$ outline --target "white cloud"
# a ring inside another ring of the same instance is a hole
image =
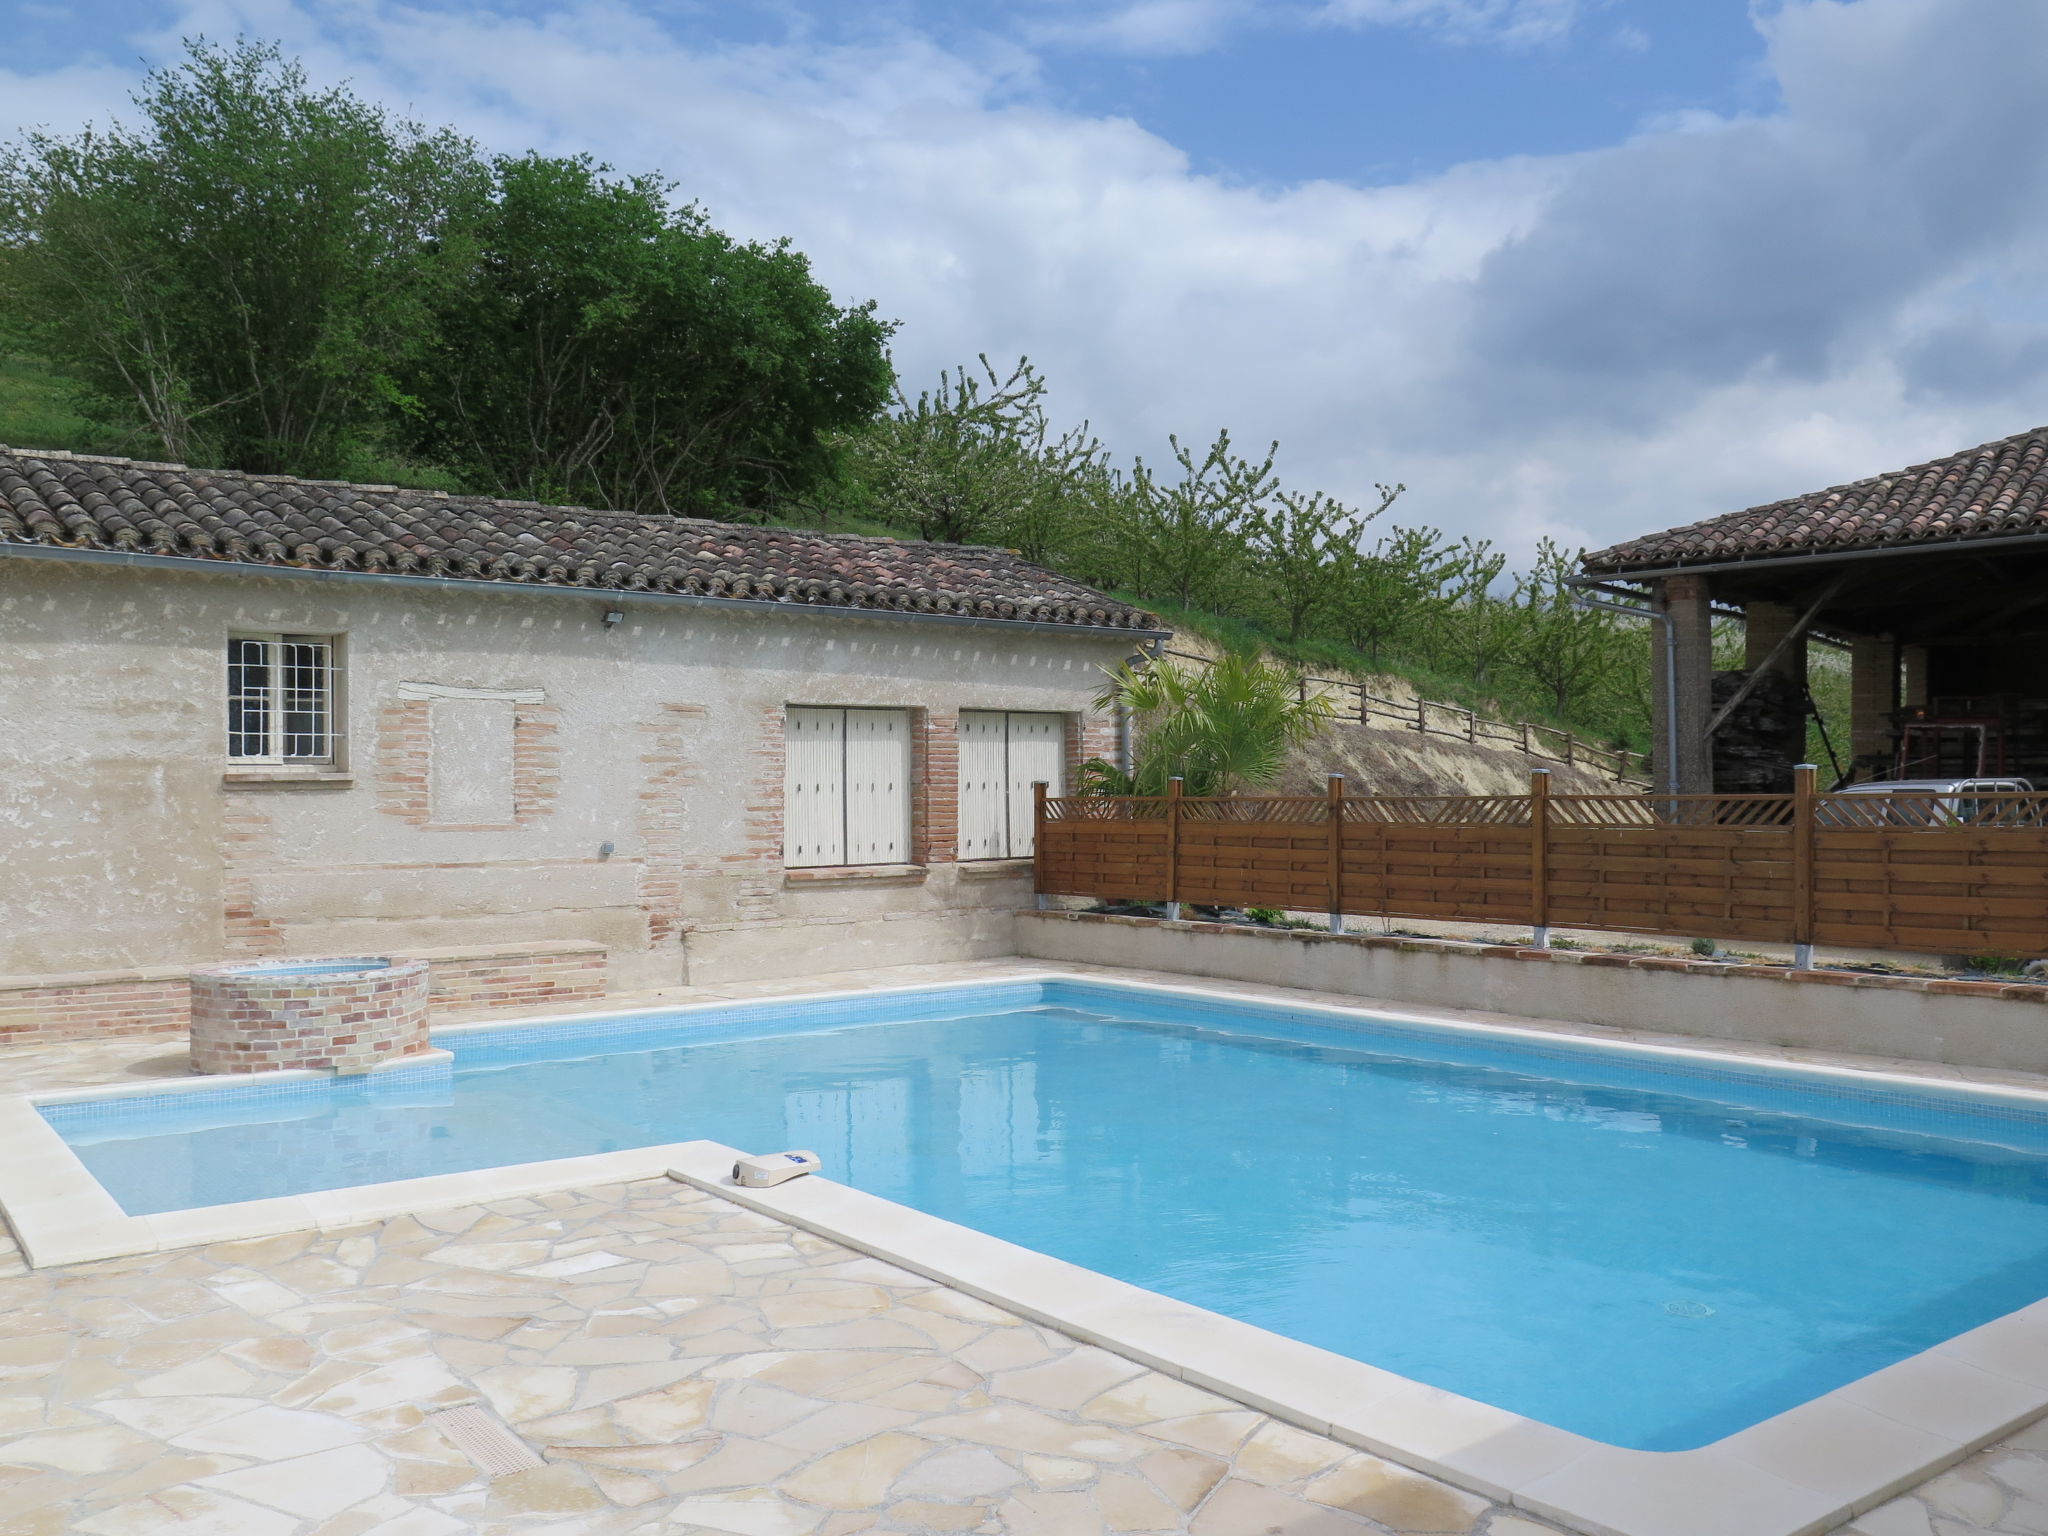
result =
[[[1027,26],[1025,33],[1036,41],[1143,56],[1203,53],[1220,44],[1237,26],[1254,16],[1258,8],[1251,0],[1126,0],[1110,7],[1090,3],[1059,5]]]
[[[1024,29],[1031,40],[1143,56],[1191,54],[1215,49],[1240,29],[1261,26],[1299,27],[1409,27],[1458,44],[1485,43],[1519,47],[1564,41],[1590,10],[1604,8],[1611,0],[1121,0],[1108,6],[1093,0],[1046,0]]]
[[[1569,35],[1587,12],[1603,0],[1324,0],[1317,12],[1319,19],[1342,25],[1402,25],[1425,29],[1455,42],[1492,42],[1515,46],[1560,42]]]
[[[1377,479],[1409,483],[1401,514],[1527,546],[1543,533],[1601,542],[1899,465],[2048,419],[2048,311],[2033,297],[2048,266],[2048,123],[2031,110],[2033,62],[2048,52],[2048,7],[2020,0],[1791,0],[1768,24],[1769,58],[1787,106],[1771,119],[1685,118],[1598,153],[1475,163],[1399,187],[1363,188],[1322,181],[1263,191],[1196,174],[1178,149],[1123,119],[1081,117],[1041,104],[1030,60],[967,59],[907,30],[853,45],[688,46],[646,13],[604,0],[500,17],[384,3],[202,0],[150,44],[166,52],[180,33],[277,35],[323,79],[343,76],[431,121],[452,120],[497,148],[588,149],[626,169],[664,168],[736,234],[793,237],[835,291],[903,320],[897,358],[912,386],[973,353],[1030,354],[1052,378],[1058,406],[1126,450],[1158,457],[1168,430],[1197,438],[1227,424],[1243,443],[1278,437],[1293,477],[1365,501]],[[0,116],[61,122],[104,107],[109,77],[91,72],[0,81]]]

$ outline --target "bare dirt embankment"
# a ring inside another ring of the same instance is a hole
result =
[[[1388,720],[1384,709],[1376,709],[1370,725],[1357,720],[1358,695],[1354,688],[1331,691],[1340,715],[1324,734],[1297,751],[1281,780],[1262,792],[1273,794],[1323,794],[1329,774],[1345,774],[1354,793],[1405,794],[1527,794],[1531,769],[1544,767],[1552,773],[1553,794],[1634,792],[1636,784],[1616,783],[1612,771],[1567,764],[1546,755],[1532,755],[1506,744],[1467,741],[1447,732],[1462,729],[1457,714],[1432,711],[1432,723],[1441,728],[1426,733]],[[1379,699],[1412,711],[1418,693],[1414,686],[1398,676],[1384,675],[1356,679]],[[1214,656],[1218,648],[1196,635],[1180,634],[1170,643],[1175,651]]]
[[[1299,749],[1274,794],[1322,794],[1328,774],[1346,774],[1354,793],[1405,794],[1527,794],[1532,768],[1550,769],[1553,794],[1635,792],[1635,784],[1617,784],[1610,774],[1505,747],[1471,743],[1448,736],[1378,723],[1364,726],[1353,720],[1334,723],[1321,737]],[[1394,696],[1397,680],[1385,677],[1372,690],[1383,697]]]

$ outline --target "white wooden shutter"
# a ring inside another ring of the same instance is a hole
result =
[[[959,817],[959,858],[965,861],[1008,857],[1006,718],[1001,712],[963,711],[959,718],[958,741]]]
[[[785,744],[785,863],[794,867],[837,866],[848,862],[845,835],[845,710],[791,706],[787,713]]]
[[[1009,857],[1030,857],[1034,851],[1034,782],[1045,781],[1051,796],[1062,795],[1065,755],[1065,719],[1057,714],[1011,713],[1007,716],[1008,740],[1006,795]]]
[[[843,861],[848,864],[898,864],[910,861],[910,724],[907,710],[848,709],[845,713],[845,851]]]

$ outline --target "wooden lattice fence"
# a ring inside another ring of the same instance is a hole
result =
[[[1037,890],[1045,894],[1593,930],[1965,955],[2048,956],[2048,796],[2015,793],[1959,796],[1818,794],[1808,770],[1791,795],[1551,795],[1540,773],[1527,796],[1379,796],[1347,794],[1337,779],[1324,797],[1040,797],[1035,847]]]

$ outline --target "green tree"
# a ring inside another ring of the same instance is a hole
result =
[[[1444,602],[1443,592],[1455,569],[1456,556],[1438,528],[1395,528],[1368,550],[1353,542],[1336,552],[1341,579],[1332,606],[1332,626],[1341,637],[1377,665],[1393,650],[1420,656],[1438,622],[1436,614]]]
[[[395,395],[397,371],[429,338],[433,289],[446,275],[445,217],[477,175],[472,148],[463,138],[394,119],[341,88],[318,90],[270,44],[243,42],[224,48],[192,41],[181,65],[153,73],[134,100],[143,121],[64,137],[32,132],[0,152],[0,329],[15,350],[55,362],[79,381],[82,405],[99,416],[139,417],[170,457],[249,469],[319,474],[341,472],[376,436]]]
[[[1572,601],[1573,590],[1564,583],[1577,570],[1577,553],[1567,554],[1551,538],[1540,540],[1533,566],[1515,579],[1512,662],[1537,686],[1548,709],[1560,718],[1570,716],[1614,680],[1621,620],[1610,612],[1583,608]]]
[[[921,538],[958,543],[1001,542],[1041,561],[1063,543],[1088,494],[1084,481],[1103,470],[1103,449],[1085,427],[1054,435],[1043,406],[1046,384],[1026,358],[1001,377],[983,354],[978,373],[966,367],[941,372],[939,385],[913,399],[898,391],[896,411],[846,438],[848,471],[869,507],[914,526]]]
[[[1129,586],[1146,595],[1172,601],[1184,608],[1223,603],[1246,562],[1246,532],[1278,492],[1274,464],[1278,443],[1271,445],[1263,460],[1254,461],[1234,453],[1228,432],[1224,430],[1200,458],[1176,437],[1168,438],[1180,478],[1162,481],[1141,459],[1134,464],[1117,544]]]
[[[1255,511],[1250,521],[1247,549],[1251,567],[1263,588],[1269,605],[1281,616],[1284,638],[1295,642],[1341,601],[1353,573],[1350,560],[1364,526],[1384,513],[1406,487],[1378,485],[1379,507],[1364,515],[1322,493],[1280,492],[1271,505]]]
[[[1282,668],[1251,657],[1229,654],[1204,668],[1188,668],[1168,659],[1114,669],[1097,707],[1123,707],[1136,717],[1135,772],[1127,778],[1112,765],[1096,759],[1084,768],[1083,787],[1098,793],[1164,795],[1173,777],[1180,777],[1188,795],[1220,795],[1271,784],[1284,771],[1290,750],[1317,736],[1335,715],[1335,700],[1320,693],[1302,697],[1293,676]]]
[[[1513,653],[1518,640],[1514,602],[1500,593],[1497,587],[1507,568],[1507,558],[1488,541],[1467,537],[1454,548],[1445,567],[1444,601],[1431,606],[1424,651],[1433,664],[1484,687],[1493,682],[1501,666]]]
[[[468,257],[461,281],[436,293],[433,344],[408,373],[411,446],[498,493],[570,499],[641,510],[753,516],[778,497],[800,495],[832,472],[834,434],[872,417],[887,401],[892,376],[885,349],[891,329],[868,305],[841,308],[787,242],[740,244],[711,226],[696,206],[671,207],[673,184],[654,176],[620,178],[590,159],[528,155],[495,160],[487,192],[471,200],[454,222],[455,238]]]

